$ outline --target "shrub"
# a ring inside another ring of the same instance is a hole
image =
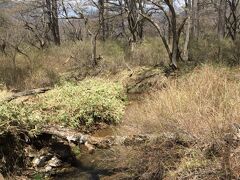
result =
[[[126,98],[122,86],[116,83],[109,82],[102,79],[88,79],[77,84],[67,83],[52,90],[42,95],[37,96],[35,100],[22,103],[4,103],[0,105],[0,122],[8,122],[15,120],[32,127],[34,124],[37,127],[47,123],[58,123],[69,126],[77,127],[80,125],[85,125],[90,126],[97,122],[114,123],[119,123],[124,112]]]
[[[123,91],[123,87],[118,84],[99,79],[88,79],[83,81],[76,85],[69,83],[57,88],[45,95],[44,100],[45,106],[49,109],[55,109],[57,116],[57,120],[61,120],[70,125],[77,126],[81,123],[88,125],[92,124],[99,121],[103,121],[107,123],[116,123],[120,121],[123,114],[125,105],[124,104],[125,97]]]
[[[24,124],[25,126],[29,127],[36,124],[37,121],[38,123],[37,119],[34,118],[35,113],[33,113],[33,108],[27,108],[22,105],[23,104],[7,103],[2,103],[0,106],[0,129],[1,131],[4,130],[13,124],[16,125]],[[13,123],[14,122],[16,123]]]

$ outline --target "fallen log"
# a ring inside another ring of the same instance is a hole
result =
[[[40,88],[36,89],[28,90],[21,92],[16,93],[8,97],[7,97],[1,101],[1,103],[6,102],[11,102],[11,101],[20,97],[34,95],[44,93],[47,91],[51,90],[51,88],[49,87],[45,87],[47,88]]]
[[[97,148],[100,149],[108,149],[115,145],[132,146],[136,146],[147,143],[152,142],[154,142],[159,139],[179,144],[187,147],[191,144],[197,143],[196,142],[196,138],[190,135],[183,132],[173,133],[151,134],[146,134],[142,135],[142,134],[123,136],[113,136],[97,137],[89,135],[83,134],[74,129],[61,126],[54,125],[52,126],[47,126],[43,127],[40,133],[43,133],[51,135],[59,138],[69,143],[73,143],[76,145],[83,145],[87,148],[89,153],[92,154]]]
[[[57,137],[66,141],[70,144],[71,143],[73,143],[77,145],[81,145],[82,144],[88,149],[89,153],[93,153],[95,149],[95,147],[102,148],[103,148],[103,144],[107,142],[105,138],[101,138],[93,137],[92,136],[83,134],[73,129],[60,126],[48,126],[42,128],[41,133],[49,134]],[[105,147],[107,147],[106,144]],[[108,147],[110,147],[109,145]]]
[[[89,135],[85,135],[73,129],[55,125],[53,126],[52,125],[43,127],[42,128],[40,133],[44,133],[56,136],[69,142],[70,143],[81,144],[83,144],[89,139]]]

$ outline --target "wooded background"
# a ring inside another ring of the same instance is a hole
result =
[[[24,64],[28,64],[28,69],[34,70],[34,62],[42,51],[44,54],[49,47],[58,46],[70,49],[75,44],[79,42],[85,45],[88,44],[86,48],[89,54],[83,58],[77,56],[77,50],[64,59],[67,63],[70,59],[85,59],[87,63],[94,67],[104,58],[98,47],[102,47],[104,43],[110,41],[120,43],[124,48],[124,59],[133,62],[132,57],[138,46],[149,40],[153,47],[146,50],[150,53],[152,49],[162,48],[162,51],[156,50],[159,56],[154,57],[155,65],[160,64],[163,60],[169,64],[172,69],[179,69],[179,64],[183,64],[189,61],[200,62],[211,59],[215,62],[227,62],[227,64],[233,66],[239,63],[239,42],[238,38],[240,30],[240,9],[239,0],[187,0],[183,1],[173,0],[70,0],[22,0],[18,1],[4,0],[0,0],[0,6],[1,10],[0,15],[0,48],[2,59],[10,64],[6,67],[12,69],[11,76],[9,81],[16,81],[18,74],[15,74],[19,68],[18,59],[24,59]],[[150,58],[146,57],[145,62],[148,62]],[[66,42],[72,44],[65,46]],[[86,51],[80,54],[87,54]],[[164,58],[160,55],[164,53]],[[140,55],[137,59],[141,59]]]

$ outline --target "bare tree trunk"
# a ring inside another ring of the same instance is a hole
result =
[[[218,10],[218,41],[219,39],[218,46],[219,46],[218,49],[218,60],[221,60],[222,58],[222,50],[221,41],[224,39],[225,35],[225,26],[226,18],[225,20],[226,16],[226,6],[227,8],[226,0],[220,0],[220,2]]]
[[[46,13],[46,18],[48,22],[47,21],[48,29],[48,30],[52,30],[52,7],[51,3],[52,5],[51,0],[46,0],[46,10],[47,8]]]
[[[102,40],[105,41],[105,35],[106,37],[105,32],[105,28],[106,30],[105,25],[105,15],[104,17],[105,13],[104,0],[100,0],[98,1],[99,7],[99,24],[101,28],[102,36]]]
[[[172,27],[172,22],[169,22],[168,27],[168,43],[171,48],[173,44],[172,43],[172,39],[173,37],[172,33],[172,29],[171,25]],[[172,19],[172,14],[170,8],[168,12],[169,19]],[[172,6],[173,4],[173,0],[169,0],[169,2]]]
[[[17,52],[14,52],[13,55],[12,59],[13,71],[13,81],[16,82],[17,80],[17,67],[16,62]]]
[[[91,58],[92,62],[92,66],[94,67],[98,64],[97,59],[98,59],[97,54],[97,38],[100,32],[100,28],[94,33],[93,33],[89,30],[88,30],[90,34],[91,38],[92,52],[92,56]]]
[[[144,19],[143,19],[139,21],[138,32],[138,33],[140,40],[143,40],[144,36]],[[139,0],[139,11],[142,13],[144,13],[144,1],[143,0]]]
[[[46,0],[47,15],[48,21],[48,27],[51,31],[52,36],[53,40],[53,41],[56,45],[60,45],[60,36],[58,20],[58,15],[57,0]]]
[[[142,40],[143,36],[143,20],[140,20],[139,17],[139,12],[143,13],[143,1],[141,0],[125,0],[125,4],[127,12],[128,18],[127,16],[128,22],[128,26],[130,33],[131,31],[132,38],[131,38],[133,43],[139,41],[137,40]]]
[[[110,34],[109,35],[110,30],[109,23],[109,18],[108,5],[109,1],[107,0],[100,0],[98,1],[99,7],[99,24],[101,28],[101,37],[103,41],[104,41],[108,38]]]
[[[225,25],[226,19],[225,21],[226,13],[226,0],[220,0],[220,2],[218,10],[218,37],[220,40],[224,38],[225,34]]]
[[[235,41],[240,30],[240,22],[239,24],[240,19],[240,15],[238,15],[239,8],[240,2],[240,0],[226,0],[227,2],[227,4],[229,8],[229,13],[227,18],[226,19],[226,26],[228,31],[227,32],[228,34],[226,35],[230,36],[233,41]]]
[[[199,32],[199,0],[192,0],[192,27],[191,34],[192,38],[198,40]]]
[[[97,35],[93,34],[95,35],[92,35],[91,39],[92,49],[92,59],[91,57],[92,61],[92,65],[95,66],[97,65],[97,44],[96,43],[97,39]]]
[[[187,23],[186,32],[185,40],[184,44],[183,53],[183,60],[186,61],[187,61],[189,57],[188,56],[188,49],[190,37],[191,21],[191,14],[190,16],[191,8],[191,0],[185,0],[186,6]]]
[[[124,12],[124,8],[123,1],[125,0],[120,0],[119,3],[120,1],[121,15],[121,20],[122,32],[125,36],[126,34],[125,23]]]
[[[172,47],[169,45],[168,40],[164,35],[161,30],[160,26],[148,15],[141,13],[140,14],[154,26],[157,30],[160,36],[168,54],[170,60],[170,64],[171,66],[174,70],[178,68],[177,62],[178,62],[181,57],[178,45],[179,45],[179,39],[187,18],[184,18],[184,19],[179,27],[177,25],[177,17],[176,12],[173,5],[171,0],[164,0],[165,3],[169,9],[169,10],[171,14],[169,17],[169,14],[162,5],[152,1],[153,5],[157,6],[164,14],[168,20],[169,24],[171,24],[172,42]]]
[[[104,6],[105,10],[104,12],[105,24],[106,30],[105,28],[106,33],[104,34],[106,34],[106,38],[109,38],[110,34],[110,30],[109,15],[109,6],[108,8],[109,4],[109,0],[106,0],[106,2]]]
[[[52,0],[52,29],[53,33],[54,41],[56,45],[60,45],[61,42],[60,41],[59,23],[58,22],[58,13],[57,0]]]
[[[178,50],[179,37],[177,25],[177,21],[176,17],[177,18],[175,10],[173,6],[173,4],[172,0],[165,0],[166,3],[168,7],[171,14],[170,17],[171,25],[172,41],[172,46],[171,61],[171,65],[175,68],[179,67],[177,66],[177,62],[179,58],[179,48]]]
[[[6,42],[4,41],[3,40],[0,44],[0,50],[5,56],[6,54]]]
[[[137,41],[136,29],[137,27],[137,14],[136,10],[137,12],[136,1],[134,0],[127,0],[126,3],[126,4],[128,11],[128,27],[131,33],[132,37],[132,41],[135,42]]]

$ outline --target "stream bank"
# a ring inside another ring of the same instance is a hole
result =
[[[139,154],[141,149],[159,139],[165,140],[163,139],[169,139],[169,141],[178,142],[173,135],[161,135],[157,136],[147,135],[139,135],[119,136],[110,132],[114,130],[110,128],[98,131],[94,136],[88,135],[83,135],[63,128],[55,127],[51,127],[50,131],[45,130],[41,133],[33,137],[28,134],[23,132],[14,134],[9,132],[1,136],[1,142],[5,144],[1,146],[1,160],[5,159],[6,165],[1,167],[1,171],[5,177],[26,178],[34,178],[38,177],[56,179],[72,179],[76,178],[87,179],[120,179],[138,177],[139,175],[131,169],[136,166],[135,162]],[[89,151],[88,145],[93,146],[95,152]],[[74,132],[75,138],[71,135]],[[70,134],[66,134],[68,132],[72,132]],[[67,136],[63,138],[63,134]],[[83,142],[79,142],[80,138]],[[12,161],[12,165],[8,163]],[[188,141],[193,141],[189,139]]]
[[[239,134],[234,134],[226,140],[215,142],[201,142],[197,139],[183,132],[173,133],[134,135],[119,136],[117,131],[119,127],[109,127],[106,129],[100,130],[92,135],[86,135],[85,142],[74,142],[75,138],[70,135],[72,137],[71,142],[59,136],[56,132],[52,131],[48,133],[45,131],[33,137],[23,132],[15,134],[7,133],[1,136],[0,142],[5,143],[5,146],[1,146],[1,160],[5,159],[5,162],[12,162],[11,164],[5,163],[5,166],[1,166],[1,172],[6,178],[25,179],[73,179],[94,180],[100,179],[104,180],[125,179],[140,179],[144,180],[153,179],[165,179],[179,177],[183,178],[187,175],[188,179],[194,178],[205,179],[209,179],[227,178],[237,179],[239,176],[237,169],[232,170],[228,169],[228,158],[239,160],[240,150],[240,143]],[[94,147],[94,152],[89,151],[89,147],[85,143],[87,142]],[[69,129],[62,128],[65,134]],[[226,155],[228,149],[232,152]],[[57,132],[59,127],[54,127]]]

